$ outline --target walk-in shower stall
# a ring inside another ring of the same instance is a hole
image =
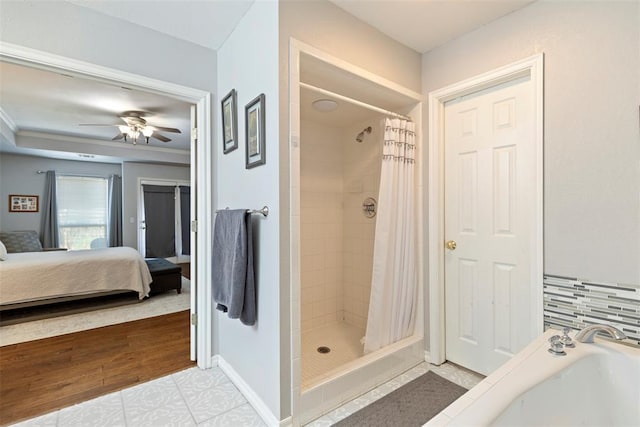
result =
[[[421,96],[357,68],[333,63],[331,57],[309,48],[302,48],[302,52],[293,54],[292,62],[299,58],[299,75],[292,75],[292,108],[299,106],[299,120],[292,118],[293,149],[292,156],[292,211],[299,212],[299,227],[292,227],[293,247],[298,248],[293,265],[293,294],[293,310],[299,310],[299,324],[292,324],[293,343],[299,343],[299,360],[293,348],[294,390],[301,390],[300,407],[296,408],[302,422],[306,422],[383,382],[424,359],[423,330],[423,296],[422,229],[420,215],[422,203],[421,136],[418,132],[421,112]],[[408,234],[411,244],[402,247],[398,256],[387,248],[402,240],[397,234]],[[402,211],[401,204],[409,215],[399,219],[392,216]],[[396,304],[395,314],[384,313],[389,304]],[[399,332],[388,326],[399,323]],[[385,169],[390,166],[409,169],[393,170]],[[383,226],[380,221],[391,224],[391,228]],[[393,267],[403,273],[389,272]],[[389,182],[390,177],[401,181]]]

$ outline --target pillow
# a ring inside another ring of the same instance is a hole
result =
[[[7,251],[5,245],[0,240],[0,261],[3,261],[7,259]]]
[[[4,244],[8,253],[29,252],[38,252],[42,251],[42,246],[36,231],[31,230],[29,231],[20,231],[4,232],[0,233],[0,239]]]

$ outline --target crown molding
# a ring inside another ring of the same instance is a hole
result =
[[[14,134],[18,132],[18,128],[12,118],[8,115],[0,105],[0,120],[2,120],[6,125]]]

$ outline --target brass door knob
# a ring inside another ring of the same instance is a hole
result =
[[[445,245],[447,249],[451,250],[455,250],[457,246],[456,242],[452,240],[448,240]]]

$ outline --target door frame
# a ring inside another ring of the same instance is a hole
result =
[[[530,74],[532,85],[532,97],[534,104],[535,160],[536,181],[534,191],[535,203],[534,222],[531,226],[533,239],[530,260],[532,268],[530,280],[534,284],[531,288],[531,303],[532,319],[538,319],[538,322],[532,322],[530,331],[533,337],[543,332],[543,185],[543,109],[543,80],[544,60],[543,53],[535,55],[431,92],[429,94],[429,140],[428,205],[429,254],[428,258],[429,274],[429,362],[438,365],[446,361],[445,331],[445,276],[444,257],[445,253],[444,170],[444,111],[446,102],[456,98],[471,94]]]
[[[197,209],[191,211],[192,218],[197,224],[197,231],[192,241],[192,249],[195,245],[198,258],[204,261],[211,258],[212,239],[211,238],[212,222],[210,213],[212,208],[211,190],[213,183],[211,153],[213,149],[212,130],[212,105],[210,92],[94,64],[6,42],[0,42],[0,59],[19,64],[76,75],[82,77],[125,86],[177,99],[197,105],[197,141],[196,150],[191,150],[191,163],[197,163],[191,166],[191,187],[196,189]],[[195,342],[191,342],[192,349],[196,346],[196,357],[198,366],[203,369],[212,367],[212,306],[209,286],[197,286],[196,283],[210,283],[211,277],[210,262],[197,262],[192,258],[192,290],[195,286],[197,294],[197,305],[196,309],[198,326]],[[192,172],[195,165],[196,173]]]

